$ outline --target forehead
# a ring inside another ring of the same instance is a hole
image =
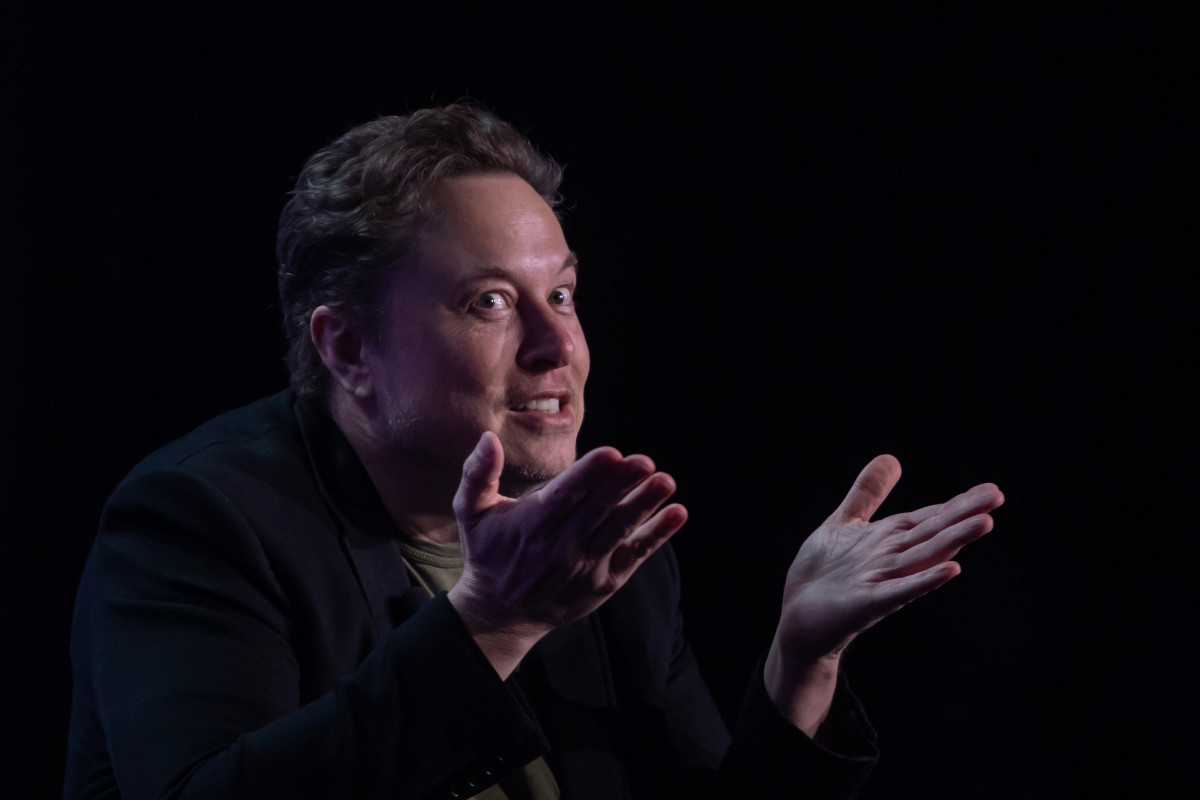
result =
[[[524,180],[509,173],[488,173],[455,177],[441,181],[428,191],[414,255],[428,267],[434,261],[441,271],[460,272],[464,270],[553,268],[557,273],[571,257],[559,222],[546,201]]]
[[[419,281],[426,284],[456,283],[475,277],[496,277],[503,274],[515,279],[536,280],[558,276],[562,271],[575,266],[575,258],[567,246],[560,224],[546,201],[523,179],[508,173],[488,173],[463,176],[443,180],[427,191],[423,204],[423,215],[414,246],[397,278],[405,282]]]
[[[481,246],[552,246],[560,242],[565,246],[561,226],[548,204],[526,181],[511,173],[485,173],[460,176],[439,181],[426,193],[425,214],[422,227],[426,237],[443,237]]]

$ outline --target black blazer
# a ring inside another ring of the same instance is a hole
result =
[[[75,680],[65,794],[68,798],[468,797],[544,752],[566,798],[694,796],[707,790],[781,792],[781,796],[851,797],[875,759],[874,736],[856,701],[840,689],[834,715],[841,720],[840,756],[815,744],[780,718],[765,695],[759,670],[731,743],[681,632],[676,561],[668,547],[653,556],[599,612],[546,636],[507,684],[500,681],[443,595],[430,600],[412,586],[396,543],[397,530],[348,442],[325,413],[285,392],[217,418],[147,458],[122,482],[108,503],[78,593],[72,643]]]

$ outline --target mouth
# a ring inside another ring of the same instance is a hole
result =
[[[560,410],[560,399],[557,397],[542,397],[529,400],[522,406],[512,409],[518,411],[536,411],[546,413],[558,413]]]
[[[512,397],[507,419],[520,430],[535,437],[550,436],[560,437],[571,434],[577,430],[581,416],[582,406],[576,403],[576,399],[569,389],[559,389]]]
[[[553,390],[531,395],[519,396],[514,399],[509,411],[521,414],[528,414],[542,416],[557,416],[570,413],[570,408],[572,396],[569,390]]]

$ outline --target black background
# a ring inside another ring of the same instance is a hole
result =
[[[861,637],[846,662],[882,738],[883,756],[865,798],[1010,798],[1152,793],[1195,778],[1194,610],[1196,457],[1192,427],[1196,295],[1196,29],[1171,10],[1142,10],[817,13],[739,7],[565,11],[555,4],[441,3],[435,11],[382,2],[351,5],[168,4],[51,6],[14,2],[3,29],[2,271],[5,656],[3,779],[14,797],[58,794],[70,691],[67,647],[74,588],[105,496],[138,458],[209,417],[284,386],[272,245],[277,213],[305,157],[352,124],[470,95],[512,121],[567,167],[565,231],[584,262],[579,300],[594,359],[583,443],[647,452],[676,477],[693,519],[677,539],[691,639],[724,711],[732,714],[752,662],[769,641],[787,561],[873,454],[894,452],[906,474],[884,511],[929,504],[982,480],[997,481],[1008,496],[994,533],[962,554],[963,576]]]

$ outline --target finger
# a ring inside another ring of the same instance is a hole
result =
[[[683,527],[689,517],[685,507],[678,503],[674,503],[663,508],[643,524],[639,526],[614,549],[609,564],[610,571],[621,578],[622,582],[628,578],[645,559],[658,549]]]
[[[900,462],[894,457],[889,455],[881,455],[874,458],[860,473],[849,492],[833,515],[840,523],[855,520],[869,520],[879,508],[899,479],[901,472]]]
[[[994,484],[981,484],[955,497],[940,506],[929,507],[937,512],[928,516],[905,535],[905,548],[911,547],[935,536],[941,531],[963,520],[979,514],[986,514],[1003,503],[1003,495]]]
[[[503,499],[498,488],[504,462],[503,447],[497,435],[489,431],[485,431],[464,463],[462,476],[452,505],[459,520],[470,519]]]
[[[936,535],[904,551],[898,556],[896,565],[889,573],[896,576],[916,573],[953,558],[965,546],[977,540],[992,530],[994,522],[989,514],[979,514],[961,521],[941,531]]]
[[[907,512],[898,513],[879,521],[891,523],[894,528],[907,530],[915,527],[943,510],[945,503],[940,503]]]
[[[554,527],[570,525],[576,538],[590,535],[610,514],[615,506],[636,487],[654,472],[654,463],[647,456],[639,455],[624,457],[615,448],[607,447],[591,451],[568,470],[537,493],[545,505],[545,523]]]
[[[955,562],[949,561],[932,566],[922,571],[899,578],[886,581],[879,586],[874,599],[875,613],[881,618],[894,612],[916,599],[942,586],[961,572],[961,567]]]
[[[673,478],[665,473],[656,473],[640,483],[619,502],[587,542],[584,549],[589,557],[598,558],[611,550],[656,512],[659,507],[676,491],[676,484]]]
[[[614,447],[600,447],[591,450],[539,490],[539,494],[554,501],[570,505],[575,503],[588,494],[591,485],[597,476],[623,460],[623,455]]]

